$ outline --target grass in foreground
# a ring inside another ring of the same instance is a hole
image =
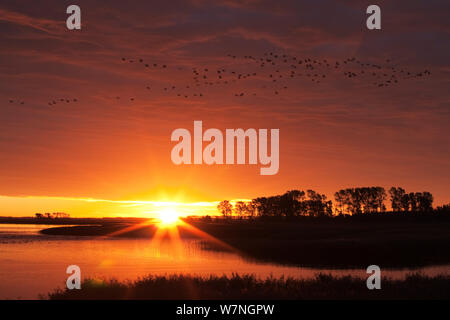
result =
[[[201,277],[186,275],[156,276],[149,276],[135,281],[121,282],[114,280],[105,281],[92,279],[84,280],[81,290],[64,290],[58,289],[48,295],[48,299],[108,299],[159,299],[163,300],[192,299],[204,300],[235,299],[274,299],[278,300],[309,299],[450,299],[450,276],[443,276],[429,277],[418,274],[410,274],[403,280],[382,279],[381,290],[368,290],[366,286],[366,280],[348,276],[339,278],[324,274],[319,274],[313,279],[299,280],[288,278],[269,278],[262,280],[258,279],[252,275],[241,275],[235,274],[230,277],[226,276],[217,276]]]

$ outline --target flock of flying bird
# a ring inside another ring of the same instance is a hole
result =
[[[432,74],[429,70],[414,72],[395,66],[388,58],[383,64],[367,63],[353,57],[340,61],[331,61],[327,59],[300,58],[291,55],[268,52],[259,57],[249,55],[245,56],[227,55],[231,62],[225,67],[214,68],[202,67],[194,67],[189,73],[189,80],[181,84],[177,83],[162,85],[145,85],[145,90],[152,92],[156,90],[182,98],[202,98],[208,92],[210,87],[216,86],[228,86],[236,83],[236,88],[253,88],[252,92],[237,90],[232,94],[236,97],[255,96],[262,91],[264,96],[269,93],[276,95],[281,94],[283,90],[297,86],[292,80],[303,79],[317,85],[336,75],[342,76],[346,79],[352,79],[365,81],[378,88],[393,86],[404,80],[422,78]],[[174,72],[165,64],[151,63],[142,59],[131,59],[122,57],[120,62],[137,65],[145,71],[165,71]],[[78,98],[53,98],[46,103],[51,106],[61,103],[78,103]],[[9,103],[16,103],[25,104],[23,100],[10,99]],[[242,85],[243,81],[255,80],[246,86]],[[178,76],[185,68],[177,67]],[[135,97],[124,98],[132,102],[135,101]],[[120,100],[120,95],[114,98]]]
[[[234,69],[230,63],[227,67],[212,68],[204,67],[192,67],[191,81],[182,85],[171,84],[160,89],[166,92],[175,94],[179,97],[203,97],[205,91],[208,92],[207,87],[223,85],[240,84],[244,80],[253,79],[262,81],[259,86],[265,93],[272,92],[276,95],[280,94],[282,90],[288,89],[288,81],[297,78],[302,77],[316,84],[323,82],[333,74],[341,74],[346,78],[370,80],[373,85],[379,88],[393,86],[403,80],[423,77],[431,75],[430,71],[413,72],[393,65],[388,58],[383,65],[363,62],[354,57],[339,61],[332,62],[326,59],[314,59],[308,58],[302,59],[285,54],[277,54],[269,51],[259,58],[251,55],[240,57],[228,53],[227,57],[233,60],[239,59],[250,62],[244,65],[237,65]],[[166,64],[148,63],[142,59],[128,59],[123,57],[121,62],[136,63],[145,69],[168,69]],[[233,96],[240,97],[247,95],[258,95],[254,92],[235,92]],[[147,85],[146,90],[152,91],[152,86]],[[179,66],[177,70],[183,70]],[[257,89],[254,82],[253,87]]]

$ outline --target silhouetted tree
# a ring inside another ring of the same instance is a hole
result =
[[[346,204],[345,200],[346,198],[345,194],[345,190],[341,190],[337,192],[336,191],[334,195],[336,203],[336,209],[338,214],[343,214],[345,209]]]
[[[427,212],[432,211],[433,195],[429,192],[415,192],[406,193],[404,189],[399,187],[398,188],[392,187],[389,191],[391,199],[391,205],[393,211],[400,211],[409,212],[407,211],[416,212],[418,211],[423,212]]]
[[[257,213],[257,206],[253,199],[252,201],[247,202],[247,212],[250,218],[253,218]]]
[[[450,202],[449,204],[445,204],[441,206],[438,206],[436,209],[437,212],[450,212]]]
[[[432,211],[432,204],[434,199],[431,193],[426,191],[424,192],[415,194],[416,206],[420,212],[428,212]]]
[[[400,201],[401,203],[401,210],[405,212],[408,212],[410,207],[411,200],[410,199],[410,195],[406,193],[401,197]]]
[[[369,213],[384,212],[385,210],[384,202],[386,199],[386,193],[384,187],[370,187],[368,188],[363,188],[363,199],[364,213]]]
[[[269,206],[269,202],[268,198],[264,197],[258,197],[260,198],[253,199],[252,202],[255,206],[256,215],[261,216],[269,216],[270,209]]]
[[[333,215],[333,204],[325,195],[312,190],[303,191],[299,190],[291,190],[281,195],[266,197],[259,197],[254,199],[249,202],[238,201],[235,206],[234,213],[238,216],[242,217],[247,216],[251,217],[256,216],[288,217],[301,216],[320,217]],[[386,211],[385,201],[387,196],[385,188],[377,186],[375,187],[361,187],[342,189],[334,193],[334,197],[336,202],[336,212],[339,214],[349,213],[350,214],[363,214],[380,213]],[[389,191],[393,211],[416,211],[427,212],[432,210],[433,197],[431,193],[427,192],[406,193],[405,190],[399,187],[392,187]],[[218,209],[225,217],[230,216],[233,209],[229,201],[225,200],[219,204]]]
[[[305,198],[305,193],[304,191],[296,190],[290,190],[292,191],[288,191],[279,198],[280,204],[279,202],[279,207],[280,213],[287,217],[291,217],[299,215],[301,206],[300,204]]]
[[[53,217],[56,218],[69,218],[70,216],[69,214],[62,212],[55,212],[54,214],[53,212]]]
[[[36,213],[35,216],[37,218],[57,219],[58,218],[68,218],[71,216],[67,213],[61,212],[48,213],[48,212],[43,214],[41,213]]]
[[[408,194],[409,206],[411,212],[415,212],[417,211],[418,197],[419,195],[416,193],[412,192]]]
[[[405,191],[403,188],[399,187],[391,187],[389,191],[390,196],[391,200],[391,206],[393,211],[396,212],[400,212],[403,207],[403,205],[402,200],[405,195]]]
[[[306,199],[304,191],[298,190],[291,190],[281,195],[269,197],[262,197],[251,200],[252,206],[259,216],[279,216],[291,217],[304,215],[315,216],[327,216],[332,215],[332,202],[327,200],[325,195],[317,193],[312,190],[307,190],[308,199]]]
[[[332,201],[327,201],[327,197],[323,194],[318,193],[313,190],[307,190],[307,199],[303,201],[304,203],[303,208],[303,212],[312,217],[331,216],[332,214]]]
[[[241,201],[237,201],[235,204],[234,209],[235,215],[241,218],[242,220],[243,216],[247,215],[247,205],[245,202]]]
[[[232,205],[228,200],[222,200],[217,207],[219,212],[225,217],[231,217],[232,213],[233,206]]]
[[[386,193],[384,188],[380,187],[359,187],[357,188],[349,188],[340,190],[335,193],[335,199],[341,213],[345,211],[350,214],[372,213],[381,212],[385,211],[385,207],[384,202],[386,198]]]

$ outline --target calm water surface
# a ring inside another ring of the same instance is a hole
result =
[[[273,276],[277,277],[282,275],[297,278],[311,278],[320,271],[338,276],[349,275],[365,277],[365,270],[361,269],[336,270],[295,267],[289,267],[272,263],[262,263],[250,260],[231,252],[220,252],[202,249],[201,241],[189,239],[175,243],[169,242],[156,243],[145,239],[106,239],[79,237],[68,237],[48,236],[39,234],[39,230],[55,226],[36,225],[0,224],[0,299],[32,299],[49,292],[58,287],[63,288],[68,275],[65,273],[67,266],[75,264],[81,268],[82,277],[113,278],[120,280],[134,280],[149,274],[159,275],[177,273],[187,273],[197,275],[244,273],[250,273],[260,277]],[[427,275],[450,274],[450,265],[411,269],[383,270],[383,275],[395,278],[403,278],[406,274],[417,271]]]

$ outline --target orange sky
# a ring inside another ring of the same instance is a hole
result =
[[[66,211],[80,216],[129,215],[154,209],[125,210],[127,203],[86,202],[78,199],[202,202],[214,202],[223,199],[249,199],[257,196],[278,194],[290,189],[314,189],[330,196],[340,188],[356,186],[402,186],[408,191],[431,191],[435,197],[435,205],[450,202],[450,166],[449,45],[448,2],[380,1],[383,12],[383,29],[375,33],[364,28],[365,6],[355,1],[327,2],[314,6],[308,1],[217,1],[213,4],[202,0],[161,2],[141,1],[132,6],[122,1],[108,1],[108,7],[98,1],[77,1],[82,10],[82,31],[68,31],[65,27],[65,7],[58,1],[44,1],[31,5],[27,2],[5,0],[0,6],[0,215],[29,215],[41,211]],[[253,68],[244,58],[233,59],[227,54],[261,56],[267,51],[304,58],[338,61],[353,57],[369,63],[383,63],[388,58],[397,66],[416,71],[431,70],[433,74],[425,79],[411,79],[381,90],[367,81],[345,78],[338,72],[330,73],[326,81],[316,84],[303,79],[293,80],[281,94],[275,96],[267,79],[259,75],[233,84],[201,87],[202,97],[193,97],[193,89],[186,90],[191,96],[185,99],[162,89],[173,85],[180,89],[192,80],[192,68],[215,70],[221,68],[249,71]],[[193,130],[193,120],[202,120],[204,128],[280,128],[280,169],[276,176],[260,176],[259,165],[176,166],[170,161],[171,132],[178,127]],[[48,102],[62,97],[79,101],[48,106]],[[143,68],[139,59],[158,64],[159,68]],[[235,92],[250,93],[242,97],[234,97]],[[134,63],[122,62],[122,58],[133,59]]]

